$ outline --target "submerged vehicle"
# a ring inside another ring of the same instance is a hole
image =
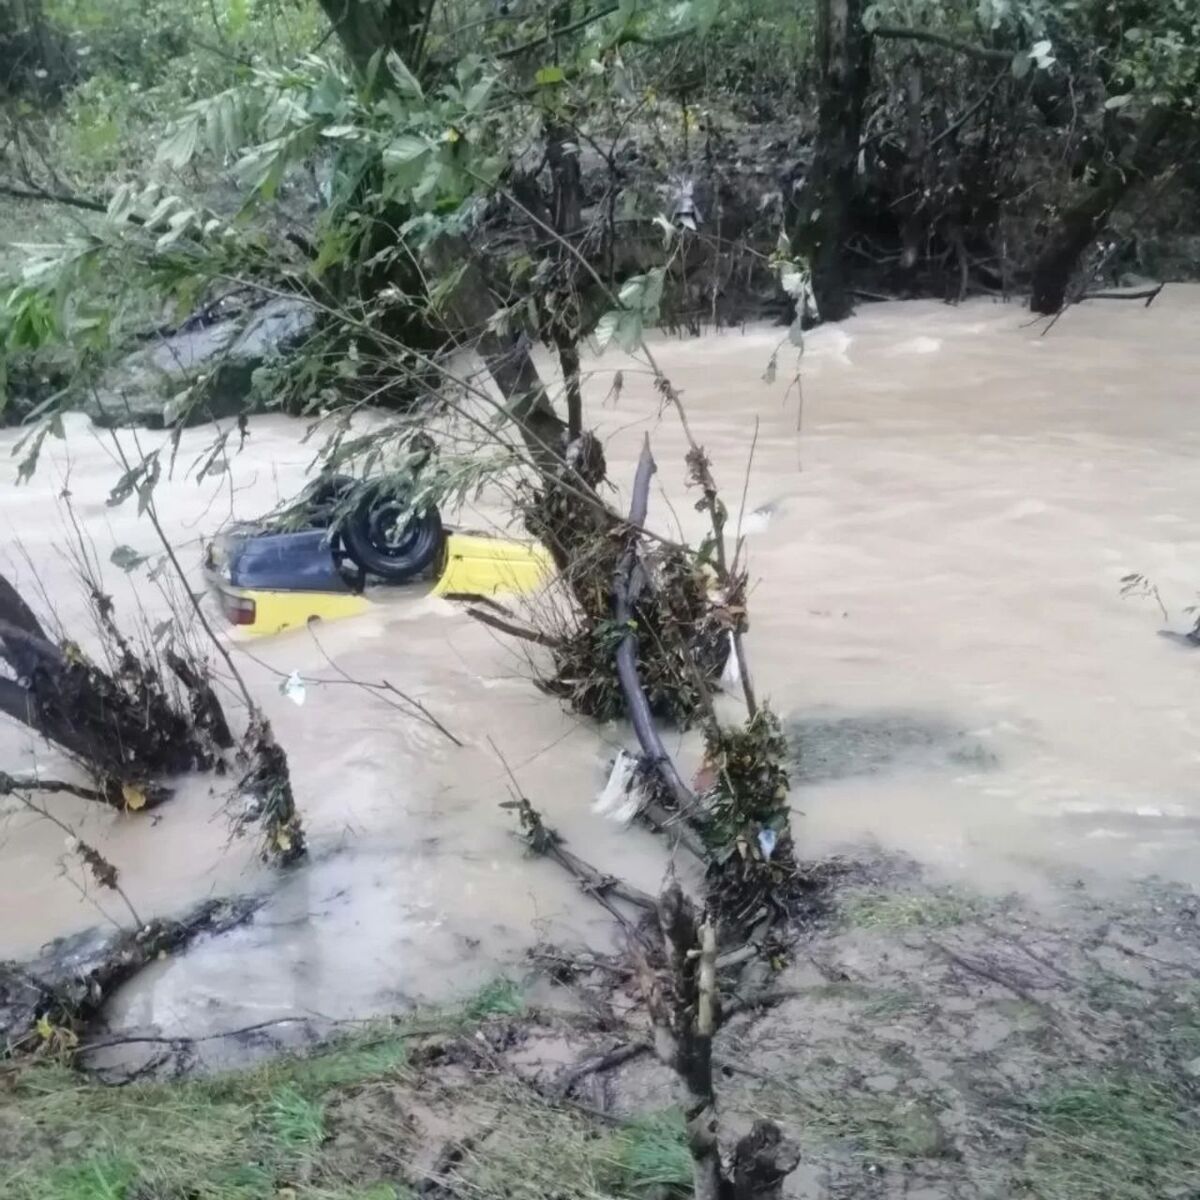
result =
[[[550,578],[554,567],[546,550],[536,543],[447,528],[434,505],[416,513],[401,497],[337,476],[312,486],[293,506],[286,524],[268,521],[234,524],[205,545],[204,572],[227,620],[251,634],[268,635],[302,625],[315,618],[328,620],[357,615],[372,607],[365,591],[372,585],[411,585],[448,598],[473,598],[534,592]]]

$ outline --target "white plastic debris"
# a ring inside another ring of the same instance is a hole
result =
[[[605,786],[593,804],[593,811],[619,823],[626,824],[632,821],[638,810],[640,800],[635,785],[637,759],[622,749],[618,753]]]
[[[755,509],[744,516],[741,524],[740,531],[743,536],[758,534],[766,531],[770,523],[775,511],[774,505],[766,504]]]
[[[777,834],[775,830],[768,827],[760,830],[758,834],[758,839],[759,845],[765,859],[770,860],[777,843]]]
[[[305,702],[306,696],[306,687],[298,671],[292,671],[280,685],[280,692],[298,706],[302,706]]]
[[[729,650],[720,680],[723,690],[730,691],[740,688],[742,681],[739,662],[736,653],[732,631],[728,634],[729,642]]]

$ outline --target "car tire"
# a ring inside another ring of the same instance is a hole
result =
[[[405,582],[421,574],[433,564],[442,550],[444,537],[440,514],[433,505],[421,513],[413,514],[401,530],[395,530],[395,517],[407,507],[401,499],[369,491],[341,528],[341,539],[347,556],[363,571],[391,583]]]
[[[322,476],[308,485],[301,493],[297,501],[297,506],[304,515],[304,528],[328,528],[334,524],[338,506],[359,485],[353,477],[343,475]]]

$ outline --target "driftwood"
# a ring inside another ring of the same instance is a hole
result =
[[[161,956],[185,946],[202,933],[220,933],[246,921],[262,901],[251,899],[235,899],[227,901],[205,901],[180,920],[154,920],[137,930],[93,930],[49,944],[38,959],[24,963],[0,963],[0,1048],[9,1052],[31,1051],[48,1042],[56,1029],[66,1035],[65,1045],[72,1045],[98,1015],[114,989]]]
[[[1145,300],[1145,307],[1149,307],[1165,287],[1165,282],[1161,282],[1154,287],[1132,291],[1108,291],[1086,292],[1079,298],[1080,302],[1091,300]]]

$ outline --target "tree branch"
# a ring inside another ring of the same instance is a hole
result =
[[[880,38],[898,40],[910,40],[934,45],[984,61],[997,62],[1010,62],[1014,56],[1012,52],[984,47],[965,42],[931,31],[914,29],[905,27],[877,26],[869,31],[871,35]]]
[[[625,629],[615,655],[617,672],[633,726],[646,759],[671,793],[680,809],[687,811],[696,805],[696,796],[682,779],[656,728],[647,697],[641,684],[637,663],[637,637],[631,598],[636,586],[638,535],[647,515],[649,486],[656,467],[647,437],[644,442],[635,477],[628,521],[627,545],[616,570],[613,588],[615,622]]]
[[[37,186],[25,187],[5,182],[0,182],[0,194],[19,199],[36,200],[103,214],[108,212],[108,203],[98,199],[67,193],[51,191]],[[144,224],[143,218],[130,214],[125,219],[133,224]]]
[[[543,35],[500,52],[494,56],[501,61],[516,57],[545,45],[560,37],[565,36],[584,28],[593,23],[617,12],[620,6],[615,3],[585,15],[574,22],[557,28]]]

